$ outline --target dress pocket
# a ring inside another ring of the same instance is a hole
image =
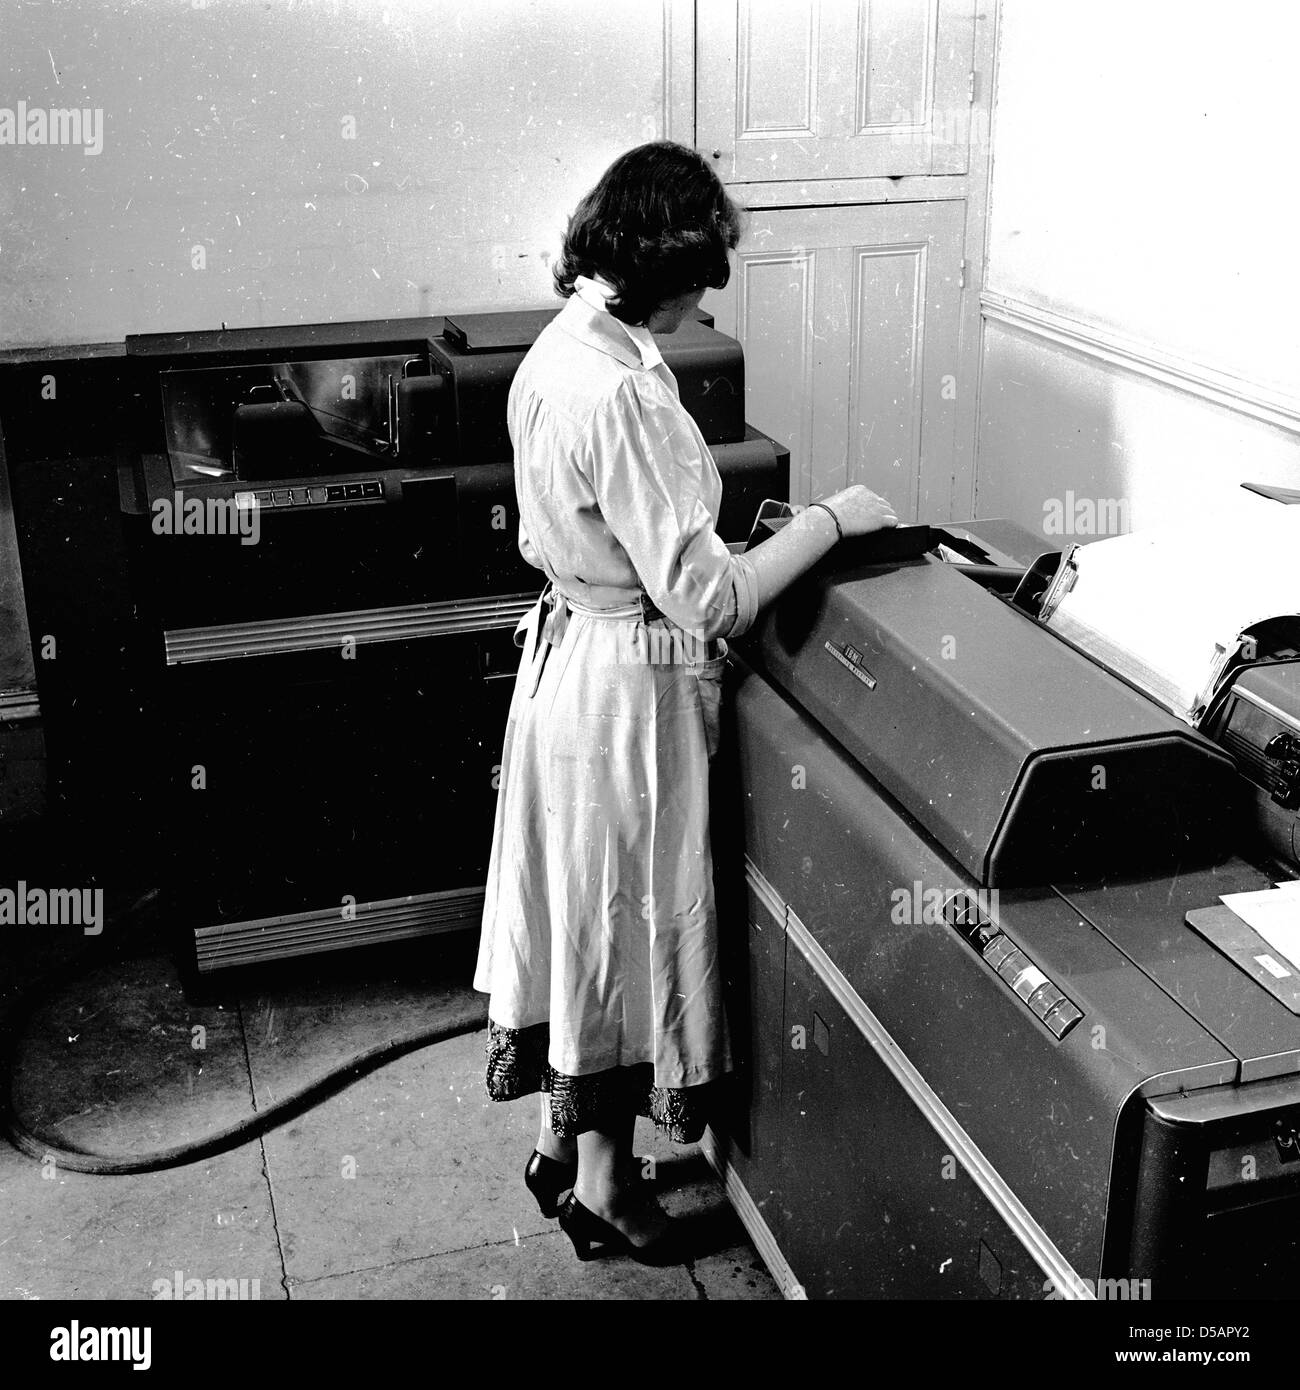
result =
[[[707,661],[691,664],[689,668],[695,679],[703,719],[708,759],[712,760],[718,749],[720,741],[722,693],[727,660],[724,655]]]

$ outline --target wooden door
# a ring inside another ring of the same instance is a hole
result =
[[[873,177],[964,173],[968,169],[976,0],[708,0],[697,7],[697,145],[712,158],[724,182]]]
[[[948,521],[967,506],[960,493],[955,459],[965,203],[955,200],[753,211],[727,289],[707,295],[703,305],[715,314],[719,329],[738,338],[745,350],[747,419],[791,448],[791,500],[802,503],[854,483],[863,483],[890,500],[904,520]]]

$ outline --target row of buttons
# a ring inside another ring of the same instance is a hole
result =
[[[241,492],[236,494],[236,506],[242,508],[250,508],[254,506],[279,507],[383,498],[383,480],[370,481]]]
[[[996,932],[983,946],[982,954],[985,959],[1057,1038],[1063,1038],[1082,1017],[1082,1013],[1008,937]]]

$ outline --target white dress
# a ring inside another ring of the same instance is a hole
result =
[[[754,619],[757,589],[751,563],[730,552],[715,530],[722,488],[715,463],[648,331],[628,328],[603,308],[598,286],[580,281],[579,291],[540,335],[513,379],[508,408],[524,558],[545,572],[549,588],[516,634],[524,649],[507,725],[475,988],[490,994],[489,1091],[497,1099],[550,1090],[553,1127],[562,1135],[591,1127],[607,1103],[633,1102],[677,1138],[698,1138],[701,1088],[731,1069],[722,1000],[708,823],[708,764],[716,745],[724,647],[715,639],[743,632]]]

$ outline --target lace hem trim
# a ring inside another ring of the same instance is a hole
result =
[[[513,1100],[538,1091],[550,1094],[551,1128],[558,1138],[572,1138],[630,1110],[647,1117],[675,1143],[697,1143],[718,1101],[718,1082],[683,1088],[655,1086],[650,1063],[616,1068],[576,1078],[559,1072],[549,1065],[549,1026],[545,1023],[522,1029],[509,1028],[490,1021],[487,1048],[487,1091],[493,1101]]]

